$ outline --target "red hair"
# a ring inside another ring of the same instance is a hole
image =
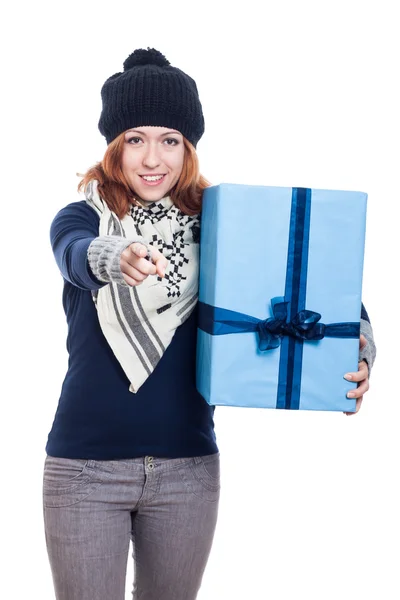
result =
[[[91,180],[98,180],[98,192],[110,209],[121,219],[128,213],[131,204],[136,204],[135,196],[122,172],[122,156],[125,140],[125,134],[121,133],[118,137],[109,144],[103,159],[88,170],[78,185],[78,191],[84,191]],[[211,184],[200,174],[198,158],[194,146],[184,137],[184,157],[183,168],[178,182],[170,192],[170,196],[174,204],[186,215],[194,215],[200,213],[201,209],[203,190]]]

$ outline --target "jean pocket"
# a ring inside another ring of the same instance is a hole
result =
[[[47,456],[45,460],[43,477],[45,485],[52,486],[64,486],[72,484],[73,485],[79,481],[87,478],[88,467],[92,461],[88,459],[76,459],[66,458]]]
[[[217,453],[212,455],[193,457],[191,461],[180,466],[178,471],[187,489],[196,496],[208,502],[218,502],[220,493],[220,455]]]
[[[208,482],[212,485],[220,486],[220,457],[219,453],[197,457],[203,466],[205,478]]]
[[[94,473],[93,468],[95,461],[88,459],[75,459],[46,456],[43,475],[43,495],[44,505],[50,507],[58,507],[65,506],[76,503],[88,495],[98,487],[99,482],[93,481]]]

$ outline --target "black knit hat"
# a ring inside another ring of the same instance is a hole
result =
[[[157,49],[136,49],[123,63],[124,72],[112,75],[104,84],[101,91],[103,107],[99,122],[99,130],[105,137],[108,144],[126,129],[142,126],[152,126],[169,127],[177,130],[195,146],[204,132],[204,119],[195,81],[181,70],[171,66],[168,60]]]

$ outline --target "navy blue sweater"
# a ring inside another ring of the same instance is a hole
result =
[[[197,316],[196,309],[186,322],[178,328],[169,346],[152,374],[135,394],[129,392],[129,381],[103,335],[90,291],[106,286],[91,273],[87,258],[88,245],[99,235],[99,216],[84,200],[69,204],[58,212],[51,224],[50,239],[55,258],[64,280],[62,300],[68,326],[67,347],[69,355],[68,368],[62,387],[57,409],[46,446],[47,454],[58,457],[106,460],[139,457],[147,455],[176,458],[218,453],[213,418],[215,407],[209,406],[195,388],[195,375]]]

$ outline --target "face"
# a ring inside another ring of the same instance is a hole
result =
[[[124,133],[125,138],[122,159],[122,171],[131,189],[141,200],[156,201],[166,196],[177,182],[182,172],[184,157],[183,135],[176,130],[163,127],[153,127],[147,126],[128,130]]]

